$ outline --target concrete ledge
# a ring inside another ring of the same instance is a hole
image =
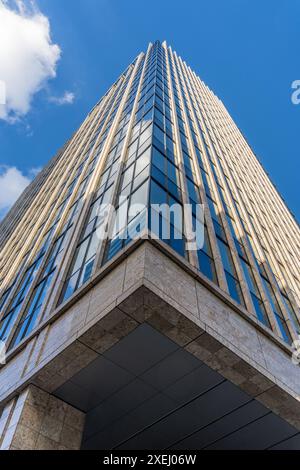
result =
[[[3,406],[31,382],[50,393],[142,323],[146,322],[181,346],[297,428],[300,429],[300,368],[292,364],[290,356],[260,329],[205,286],[193,275],[150,243],[144,242],[112,268],[96,285],[94,281],[81,297],[60,315],[54,317],[28,341],[25,347],[0,370],[0,399]]]

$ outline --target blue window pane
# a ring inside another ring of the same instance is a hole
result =
[[[0,339],[1,341],[5,341],[8,337],[11,331],[14,324],[14,322],[20,312],[21,306],[20,304],[18,307],[11,312],[4,318],[3,319],[0,324]]]
[[[147,212],[145,209],[144,211],[136,216],[130,223],[127,228],[127,239],[126,241],[128,242],[133,239],[137,238],[146,227],[147,217]]]
[[[167,161],[167,173],[168,177],[171,181],[177,185],[177,173],[176,168],[171,162]]]
[[[267,326],[270,327],[270,325],[265,308],[262,301],[255,295],[251,292],[250,292],[253,303],[257,316],[257,317],[259,320],[260,321]]]
[[[252,270],[249,264],[245,262],[241,257],[240,259],[243,269],[248,286],[249,290],[257,296],[259,296],[259,293],[256,282],[253,275]]]
[[[234,233],[232,233],[234,239],[235,245],[239,255],[242,257],[247,259],[247,256],[244,248],[242,244],[238,241],[234,235]]]
[[[223,228],[213,217],[213,223],[216,235],[220,238],[225,241],[226,240],[226,236]]]
[[[292,340],[287,326],[285,321],[278,315],[274,312],[275,317],[280,330],[283,338],[286,343],[291,344],[292,342]]]
[[[153,144],[160,150],[162,151],[160,152],[164,152],[165,151],[164,146],[164,144],[162,143],[157,139],[153,136]]]
[[[68,281],[66,285],[64,294],[63,299],[63,300],[67,300],[73,293],[76,289],[77,282],[79,275],[80,271],[79,270],[74,274],[72,276]]]
[[[229,292],[232,298],[242,305],[244,305],[244,303],[240,286],[238,282],[229,272],[225,271],[226,278],[228,286]]]
[[[201,272],[207,277],[214,282],[216,282],[216,275],[214,263],[213,261],[204,251],[200,250],[198,253],[199,267]]]
[[[10,347],[15,346],[23,340],[33,329],[36,323],[36,321],[41,310],[42,306],[42,304],[40,304],[37,308],[28,314],[22,322],[20,322],[17,329],[11,344]]]
[[[217,237],[217,240],[222,260],[224,268],[228,272],[235,277],[236,275],[235,267],[234,267],[232,258],[228,245],[226,244],[221,240]]]
[[[2,296],[0,302],[0,310],[2,309],[5,303],[8,298],[12,288],[11,286],[10,288],[6,290],[6,291]]]
[[[164,144],[164,134],[162,130],[158,127],[155,124],[153,127],[153,133],[155,138],[159,140],[158,141],[162,144]]]
[[[27,328],[22,337],[22,339],[30,334],[30,333],[33,329],[35,325],[40,312],[42,307],[42,305],[40,305],[34,312],[32,316],[26,319]]]
[[[171,223],[170,228],[170,236],[169,245],[177,252],[182,256],[185,256],[185,244],[182,233],[178,232]]]
[[[95,258],[91,259],[93,260],[88,261],[86,265],[84,266],[82,276],[82,284],[84,284],[90,277],[91,276],[94,264]]]
[[[154,179],[162,185],[165,186],[166,181],[166,177],[164,173],[159,170],[159,169],[154,166],[152,166],[151,173]]]
[[[107,256],[107,260],[111,259],[122,247],[123,240],[118,237],[117,237],[111,241],[110,244]]]
[[[166,203],[167,201],[167,194],[165,190],[153,181],[151,181],[151,193],[150,200],[151,204],[159,204]]]
[[[180,200],[180,192],[178,186],[172,182],[173,181],[168,180],[168,189],[172,196],[179,200]]]
[[[300,324],[298,319],[296,315],[289,299],[283,294],[282,293],[282,297],[291,319],[294,327],[298,335],[300,335]]]

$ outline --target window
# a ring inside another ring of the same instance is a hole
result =
[[[155,147],[153,147],[152,160],[152,165],[151,172],[152,178],[156,180],[160,184],[167,189],[170,194],[177,199],[180,200],[180,191],[178,186],[178,182],[179,176],[177,167],[163,154]]]
[[[292,343],[292,339],[290,334],[285,320],[281,309],[277,300],[272,286],[267,278],[263,276],[261,276],[265,290],[273,310],[274,314],[276,320],[282,335],[282,337],[284,341],[290,344]]]
[[[300,335],[300,324],[295,312],[289,299],[284,293],[281,293],[283,300],[288,311],[289,315],[291,319],[295,329],[298,335]]]
[[[248,262],[240,256],[240,259],[244,273],[250,293],[256,313],[258,319],[267,326],[270,327],[270,323],[267,315],[265,307],[262,301],[260,293],[252,271],[252,269]]]
[[[236,271],[234,266],[232,256],[229,247],[226,242],[225,242],[217,236],[217,240],[222,260],[226,278],[230,295],[239,303],[244,306],[244,302],[242,293],[239,282],[237,278]]]
[[[169,193],[153,180],[151,180],[150,201],[151,206],[150,217],[150,227],[152,232],[159,238],[170,246],[181,255],[185,257],[185,243],[183,227],[183,220],[182,216],[183,212],[182,205]],[[157,204],[158,205],[166,204],[166,212],[159,209],[152,206]],[[181,214],[180,221],[178,218],[174,218],[174,211],[178,211],[177,213]]]
[[[72,265],[62,294],[61,301],[65,300],[71,296],[73,292],[86,282],[91,276],[96,255],[99,245],[100,247],[101,240],[97,234],[97,230],[106,220],[106,211],[104,210],[100,211],[101,205],[105,206],[105,204],[109,203],[113,188],[112,184],[101,194],[97,198],[92,204],[82,232],[80,241],[78,245],[74,256]],[[101,185],[101,190],[104,191],[104,185]],[[107,179],[105,184],[107,186]]]
[[[202,273],[211,280],[217,284],[217,280],[215,266],[212,254],[211,247],[208,235],[207,227],[205,225],[204,228],[204,244],[202,249],[198,250],[198,254],[199,268]],[[195,223],[194,221],[194,225],[195,227]]]
[[[146,216],[148,205],[148,195],[149,179],[147,178],[138,188],[128,195],[127,201],[125,201],[117,208],[116,213],[115,225],[112,234],[112,239],[109,241],[104,262],[110,259],[132,239],[138,236],[146,226]],[[138,179],[140,175],[136,175]],[[134,179],[132,185],[134,186]]]

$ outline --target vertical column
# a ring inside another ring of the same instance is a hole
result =
[[[120,162],[115,181],[114,185],[114,189],[111,198],[110,202],[111,206],[111,210],[107,218],[108,221],[107,236],[108,239],[105,239],[103,243],[99,245],[96,255],[96,260],[95,265],[94,272],[99,268],[104,260],[105,253],[111,232],[113,230],[114,220],[112,209],[113,208],[117,207],[120,185],[122,177],[122,173],[124,169],[130,141],[132,135],[132,131],[134,126],[135,115],[137,110],[146,68],[148,59],[153,45],[149,43],[145,57],[143,66],[139,80],[135,96],[125,137],[120,157]]]
[[[189,204],[188,191],[184,165],[180,135],[177,112],[175,99],[174,94],[174,84],[172,75],[171,70],[171,65],[170,61],[171,55],[171,51],[167,45],[165,41],[163,45],[166,55],[166,65],[168,78],[170,89],[170,98],[173,114],[174,127],[175,139],[175,143],[177,152],[177,162],[179,170],[181,192],[183,207],[188,206]],[[193,226],[191,214],[187,211],[184,210],[184,228],[186,237],[188,241],[190,236],[193,232]],[[197,254],[193,251],[189,251],[188,254],[189,261],[194,267],[198,268],[198,263]]]
[[[185,102],[186,99],[189,106],[190,112],[193,118],[194,124],[196,127],[196,118],[191,101],[186,84],[185,83],[183,74],[179,76],[178,72],[182,73],[178,65],[178,61],[176,53],[174,53],[174,60],[178,68],[178,70],[174,67],[175,73],[176,71],[177,81],[182,85],[179,88],[183,107],[183,111],[186,123],[192,159],[194,164],[197,180],[196,182],[199,188],[201,202],[204,203],[206,208],[208,208],[208,203],[203,179],[202,178],[201,170],[198,159],[196,154],[195,147],[191,132],[191,126]],[[220,287],[227,292],[227,283],[219,250],[215,237],[215,231],[214,231],[212,218],[209,210],[206,210],[205,217],[209,239],[213,255],[218,280]],[[182,91],[183,89],[185,93],[185,99],[184,99]]]
[[[85,414],[69,405],[61,400],[34,386],[30,385],[27,389],[23,391],[20,395],[12,400],[3,410],[0,420],[0,450],[79,450],[81,445]]]
[[[112,143],[116,133],[118,125],[130,91],[132,84],[137,73],[144,55],[142,52],[136,60],[135,65],[130,67],[126,76],[127,83],[125,79],[124,83],[126,84],[123,95],[121,95],[122,89],[118,92],[121,96],[116,113],[113,118],[102,150],[86,190],[86,197],[84,205],[76,224],[72,239],[68,248],[64,253],[61,263],[60,268],[52,281],[53,290],[50,287],[51,296],[50,296],[46,314],[52,311],[57,303],[61,294],[64,284],[72,264],[76,249],[85,223],[86,217],[91,205],[93,197],[97,188],[98,183],[101,178],[103,169]]]

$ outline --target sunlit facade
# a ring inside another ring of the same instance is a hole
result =
[[[52,324],[52,316],[64,311],[95,286],[98,276],[133,249],[140,239],[151,241],[159,237],[161,250],[165,244],[168,256],[173,256],[177,264],[183,263],[209,290],[224,298],[241,317],[249,321],[288,352],[300,333],[299,298],[299,261],[300,239],[298,225],[258,160],[220,100],[167,44],[156,41],[135,59],[91,111],[83,123],[63,148],[29,187],[0,225],[0,269],[1,289],[0,340],[5,343],[9,359],[27,346],[44,325]],[[185,212],[181,224],[170,218],[170,234],[166,238],[161,230],[164,215],[155,212],[158,204],[192,206],[192,212]],[[204,245],[196,251],[187,249],[189,231],[196,227],[198,204],[204,205]],[[117,211],[103,217],[100,208],[110,203]],[[108,237],[98,237],[104,224]],[[115,225],[115,214],[123,223]]]

